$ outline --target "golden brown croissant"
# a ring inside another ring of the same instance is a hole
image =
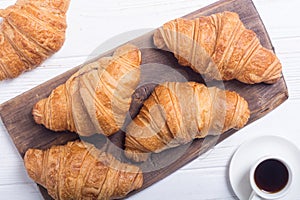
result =
[[[184,66],[189,66],[195,71],[204,75],[207,79],[226,80],[236,79],[245,83],[251,84],[263,82],[268,83],[275,83],[281,76],[281,65],[279,60],[273,52],[263,47],[253,31],[245,28],[243,24],[240,20],[238,14],[231,12],[224,12],[189,20],[179,18],[166,23],[154,33],[154,43],[158,48],[162,49],[166,46],[168,50],[174,53],[180,64]]]
[[[47,0],[18,0],[16,4],[5,9],[0,9],[0,17],[4,18],[0,26],[0,80],[14,78],[21,74],[22,72],[30,70],[36,67],[61,48],[65,40],[66,20],[66,14],[70,0],[57,0],[53,1]]]
[[[125,146],[125,155],[129,158],[137,162],[144,161],[148,158],[149,153],[158,153],[166,149],[174,147],[188,143],[196,138],[203,138],[209,135],[217,135],[226,131],[232,128],[240,128],[244,126],[248,120],[250,113],[247,102],[235,92],[226,91],[213,87],[208,88],[202,84],[191,82],[180,83],[178,82],[168,82],[156,87],[154,91],[146,101],[139,113],[128,126],[126,131]]]
[[[105,57],[101,58],[95,62],[86,65],[68,79],[66,83],[61,85],[54,89],[48,98],[40,100],[34,107],[32,112],[35,120],[38,124],[42,124],[46,127],[52,130],[57,131],[69,130],[84,136],[88,136],[97,133],[101,133],[108,136],[114,133],[120,129],[124,122],[131,103],[131,97],[140,80],[140,73],[141,53],[137,47],[129,44],[117,48],[112,57]]]
[[[139,167],[123,163],[117,160],[111,155],[101,151],[94,147],[93,145],[77,141],[75,142],[70,142],[63,146],[54,146],[49,149],[44,151],[36,149],[29,149],[26,153],[24,158],[25,166],[30,177],[35,181],[46,188],[49,194],[55,199],[67,200],[70,199],[96,199],[101,200],[121,198],[125,196],[131,191],[140,188],[143,183],[143,175]]]

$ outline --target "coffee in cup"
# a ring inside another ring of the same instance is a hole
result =
[[[249,199],[251,200],[264,198],[265,199],[276,199],[282,197],[286,195],[290,187],[292,179],[292,172],[290,167],[288,163],[281,158],[273,156],[269,156],[260,159],[253,165],[250,171],[250,183],[253,191]]]

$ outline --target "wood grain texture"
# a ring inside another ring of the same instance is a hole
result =
[[[40,99],[48,96],[52,89],[64,82],[76,71],[81,67],[79,66],[27,92],[1,105],[0,110],[0,115],[7,130],[21,155],[23,155],[28,148],[47,148],[55,144],[63,144],[70,140],[77,139],[77,134],[65,132],[61,133],[54,133],[46,129],[42,126],[35,124],[32,118],[31,113],[32,106]],[[204,140],[196,140],[192,143],[182,148],[177,148],[152,156],[152,160],[140,166],[145,170],[150,172],[145,173],[144,186],[139,190],[142,190],[167,176],[194,159],[204,152],[212,146],[233,134],[237,130],[231,130],[223,134],[220,138],[210,137]],[[250,123],[260,118],[278,106],[288,98],[288,93],[283,76],[276,84],[272,85],[260,84],[252,85],[248,85],[235,81],[229,81],[224,83],[226,89],[232,90],[237,92],[249,102],[251,113]],[[230,1],[221,1],[187,15],[186,18],[194,18],[202,15],[206,15],[227,10],[237,12],[246,27],[256,32],[263,46],[270,49],[274,49],[262,22],[251,0],[232,0]],[[160,64],[171,66],[175,70],[181,73],[189,80],[201,82],[202,80],[199,76],[190,70],[179,66],[176,60],[171,53],[154,49],[152,42],[152,32],[132,41],[135,44],[140,47],[153,47],[142,49],[143,68]],[[133,101],[130,112],[133,117],[136,114],[142,103],[154,88],[155,84],[147,84],[141,86],[133,96]],[[177,155],[179,151],[183,155],[165,167],[154,171],[149,171],[150,166],[162,164]],[[120,132],[110,138],[113,143],[121,147],[124,133]],[[146,82],[156,75],[155,71],[145,70],[147,72],[142,74],[142,79]],[[102,136],[96,139],[93,136],[92,140],[98,141],[101,147]],[[45,199],[50,199],[45,190],[41,190]],[[111,50],[100,57],[112,54]],[[162,77],[166,73],[161,73]],[[121,156],[121,159],[127,160]],[[130,194],[138,192],[136,191]],[[90,140],[90,138],[85,139]]]

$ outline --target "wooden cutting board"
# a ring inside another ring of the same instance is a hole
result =
[[[0,115],[9,134],[22,157],[28,148],[39,148],[44,149],[56,144],[64,144],[68,141],[74,140],[78,138],[76,134],[67,132],[55,133],[44,128],[43,126],[35,124],[32,118],[31,111],[34,104],[40,99],[48,96],[52,90],[60,84],[65,82],[70,76],[80,68],[79,66],[1,105],[0,108]],[[204,140],[200,139],[194,141],[190,144],[154,155],[151,160],[140,165],[145,172],[144,177],[144,183],[142,188],[129,194],[131,195],[146,188],[164,178],[196,158],[210,148],[236,132],[236,130],[229,130],[220,137],[209,137]],[[288,98],[288,92],[283,75],[278,82],[272,85],[262,84],[248,85],[235,81],[228,81],[224,83],[226,89],[238,92],[242,96],[248,101],[251,112],[251,117],[248,124],[262,117],[273,110]],[[231,0],[227,1],[220,1],[189,14],[183,17],[189,19],[224,11],[230,11],[237,12],[246,27],[255,31],[263,46],[269,49],[274,50],[266,30],[252,1],[250,0]],[[162,51],[155,49],[152,42],[153,31],[132,41],[130,42],[140,47],[153,47],[142,49],[142,57],[143,63],[149,70],[142,70],[142,80],[150,82],[153,79],[159,80],[159,74],[168,80],[168,71],[160,72],[157,76],[155,65],[160,64],[172,66],[172,69],[180,73],[189,80],[202,82],[201,77],[189,69],[178,66],[177,61],[171,53]],[[154,88],[155,84],[146,84],[137,89],[133,97],[133,101],[130,111],[131,116],[135,116],[143,102]],[[123,146],[124,134],[121,130],[106,141],[112,141],[109,148],[105,145],[108,151],[118,154],[119,160],[128,161],[124,157],[121,150]],[[90,138],[83,138],[96,144],[100,149],[107,139],[98,135]],[[45,199],[51,199],[44,188],[40,187],[42,193]],[[112,50],[98,57],[111,55]],[[151,66],[154,70],[151,73]],[[114,148],[117,146],[121,148]]]

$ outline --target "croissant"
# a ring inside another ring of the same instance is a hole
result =
[[[141,53],[137,47],[130,44],[117,48],[112,57],[104,57],[92,63],[86,65],[73,75],[63,84],[54,89],[48,98],[43,99],[36,103],[32,112],[34,119],[38,124],[42,124],[46,127],[52,130],[57,131],[69,130],[83,136],[89,136],[96,133],[101,133],[108,136],[114,133],[120,129],[124,122],[131,103],[131,97],[140,80],[140,73]]]
[[[161,49],[167,48],[169,51],[173,52],[179,63],[184,66],[190,66],[194,71],[199,73],[209,80],[213,79],[218,80],[229,80],[236,79],[247,84],[251,84],[264,82],[269,84],[274,83],[281,77],[281,64],[279,60],[273,52],[263,47],[256,35],[252,30],[246,29],[240,20],[238,14],[231,12],[223,12],[209,16],[205,16],[190,20],[179,18],[166,23],[154,33],[153,39],[156,46]]]
[[[0,25],[0,80],[14,78],[21,74],[22,72],[30,70],[36,67],[61,48],[65,40],[66,22],[66,13],[69,6],[70,0],[57,0],[53,1],[47,0],[18,0],[16,4],[5,9],[0,9],[0,15],[3,19]]]
[[[101,200],[112,199],[116,199],[124,197],[130,192],[141,187],[143,183],[143,175],[139,167],[123,163],[117,160],[110,154],[101,151],[95,148],[93,145],[77,141],[61,146],[54,146],[47,150],[29,149],[26,153],[24,159],[25,166],[30,177],[39,184],[46,188],[50,196],[56,199],[66,200],[71,199],[96,199]]]
[[[129,158],[137,162],[145,161],[149,157],[150,153],[158,153],[164,150],[188,143],[196,138],[203,138],[209,135],[218,135],[232,128],[241,128],[247,123],[250,113],[247,101],[234,92],[222,90],[215,87],[207,88],[205,85],[193,82],[187,82],[183,83],[175,82],[168,82],[156,87],[151,95],[145,102],[139,113],[128,126],[126,130],[125,147],[125,155]]]

